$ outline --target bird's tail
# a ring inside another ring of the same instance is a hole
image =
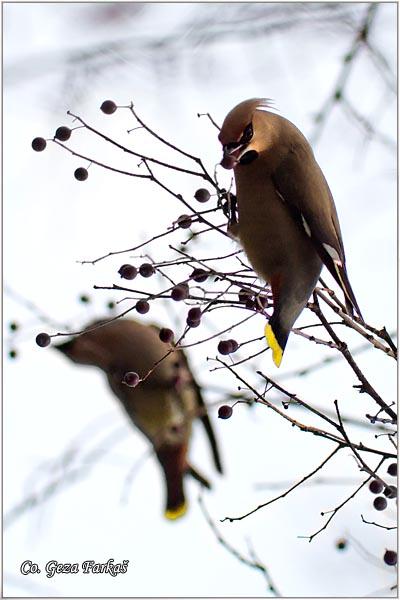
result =
[[[163,445],[157,452],[157,456],[164,472],[166,487],[166,500],[165,517],[170,520],[174,520],[179,518],[185,514],[187,509],[187,505],[184,493],[183,482],[183,478],[186,471],[186,445],[171,446],[169,445]]]
[[[290,331],[290,329],[286,329],[282,324],[280,318],[279,313],[276,309],[265,327],[265,335],[268,345],[271,349],[274,363],[278,367],[280,366]]]
[[[359,317],[363,320],[363,318],[356,299],[350,283],[345,265],[341,263],[334,262],[335,273],[331,271],[338,284],[340,285],[344,294],[345,298],[346,309],[350,316],[353,316],[353,310],[357,310],[356,311]]]
[[[190,475],[204,487],[208,489],[211,489],[211,485],[207,479],[196,469],[192,466],[193,465],[188,464],[186,472],[186,474]]]
[[[203,486],[210,490],[211,486],[209,481],[191,465],[186,462],[186,455],[187,449],[185,445],[179,446],[163,446],[157,453],[158,458],[164,472],[166,482],[167,496],[165,513],[165,517],[170,520],[174,520],[179,518],[185,514],[187,509],[187,503],[185,498],[183,481],[185,475],[189,475],[195,479]]]

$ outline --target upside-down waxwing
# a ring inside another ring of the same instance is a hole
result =
[[[104,320],[96,321],[89,324],[82,335],[55,347],[75,363],[96,366],[105,372],[110,388],[117,397],[134,425],[149,439],[164,473],[166,484],[166,503],[165,516],[169,519],[176,519],[186,512],[183,478],[188,473],[206,487],[210,487],[209,482],[188,463],[187,456],[193,420],[198,417],[202,421],[209,439],[216,469],[222,474],[220,457],[214,433],[204,405],[200,389],[192,375],[185,354],[180,350],[173,352],[156,365],[168,352],[169,346],[160,340],[158,327],[151,325],[146,325],[130,319],[118,319],[109,323]],[[124,374],[136,372],[142,380],[134,387],[124,384]]]
[[[256,98],[241,102],[227,114],[220,131],[219,139],[223,147],[223,157],[221,164],[225,169],[234,169],[238,211],[238,223],[233,226],[232,234],[238,238],[254,270],[271,286],[274,303],[274,311],[265,328],[266,341],[272,350],[274,363],[279,367],[291,328],[306,304],[317,282],[324,263],[344,293],[347,310],[352,317],[354,309],[362,317],[347,275],[343,243],[337,213],[330,189],[307,140],[295,125],[287,119],[264,109],[271,107],[269,100]]]

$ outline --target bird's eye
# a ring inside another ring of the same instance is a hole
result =
[[[235,150],[235,149],[247,144],[250,142],[253,136],[253,127],[251,122],[244,130],[243,134],[239,141],[235,142],[231,142],[224,145],[224,149],[230,151]]]
[[[253,127],[251,122],[244,130],[243,134],[240,140],[241,145],[242,144],[246,144],[249,143],[253,136]]]

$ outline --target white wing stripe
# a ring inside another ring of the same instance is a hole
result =
[[[343,265],[339,255],[335,248],[334,248],[328,244],[324,243],[323,242],[323,246],[326,251],[335,263],[342,267]]]
[[[302,221],[303,226],[307,235],[310,237],[311,237],[311,230],[306,220],[303,215],[301,215]]]

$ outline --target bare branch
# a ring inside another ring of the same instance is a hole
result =
[[[267,588],[274,596],[279,597],[281,596],[272,580],[268,570],[259,560],[255,559],[251,560],[245,557],[224,539],[217,528],[215,524],[212,520],[204,504],[203,497],[199,494],[198,501],[203,514],[207,522],[214,534],[218,542],[232,555],[242,563],[261,572],[266,580]]]
[[[328,455],[328,457],[324,460],[311,472],[305,476],[303,478],[280,495],[266,502],[259,505],[255,508],[245,514],[238,517],[226,517],[220,520],[221,522],[230,521],[228,522],[238,521],[243,519],[253,514],[259,510],[285,497],[295,489],[301,485],[311,477],[325,466],[342,447],[340,444]]]
[[[370,475],[355,491],[340,504],[334,509],[330,511],[321,512],[322,517],[329,512],[331,513],[330,517],[327,520],[323,526],[316,532],[309,536],[298,536],[299,538],[303,538],[308,539],[310,543],[317,535],[327,528],[327,527],[332,520],[340,509],[358,494],[359,491],[370,481],[372,477]],[[375,470],[376,473],[385,459],[383,457],[378,464]]]

